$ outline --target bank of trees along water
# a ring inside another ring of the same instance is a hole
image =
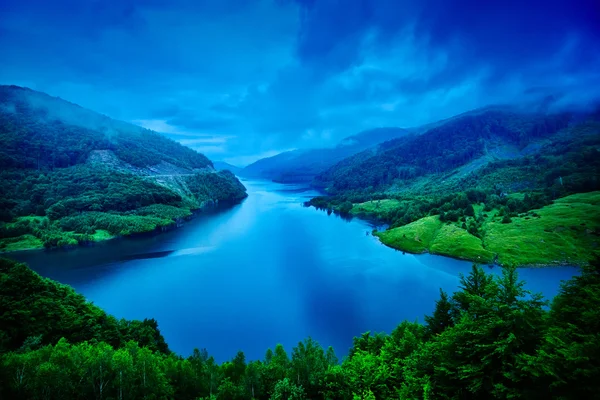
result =
[[[231,360],[219,364],[204,350],[194,350],[190,357],[182,357],[170,352],[154,320],[137,321],[115,320],[68,287],[40,277],[24,265],[3,259],[0,264],[0,397],[14,399],[169,399],[473,399],[540,398],[588,399],[597,398],[600,387],[600,267],[597,262],[581,271],[581,275],[564,284],[549,308],[541,296],[525,292],[515,269],[505,269],[501,276],[491,276],[475,265],[470,274],[461,278],[460,290],[453,294],[441,293],[433,312],[423,323],[402,321],[390,334],[365,333],[354,339],[352,348],[339,361],[332,348],[325,349],[310,337],[287,351],[281,344],[266,351],[263,360],[248,360],[240,350]]]
[[[170,225],[176,220],[190,216],[191,212],[207,202],[220,201],[239,201],[246,196],[245,188],[229,171],[182,176],[178,179],[189,189],[185,197],[174,191],[158,184],[152,180],[126,173],[122,173],[106,168],[80,165],[43,172],[25,170],[0,171],[0,250],[17,250],[11,244],[24,243],[23,247],[28,248],[27,243],[32,241],[34,247],[50,247],[70,245],[97,240],[101,233],[111,236],[153,231],[158,227]]]

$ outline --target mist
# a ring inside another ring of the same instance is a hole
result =
[[[24,86],[60,97],[103,114],[161,132],[215,159],[242,165],[285,150],[333,146],[346,137],[364,130],[382,127],[415,127],[487,105],[500,104],[533,106],[552,97],[550,110],[585,109],[598,102],[600,86],[600,4],[596,1],[526,1],[482,2],[467,0],[449,2],[438,0],[416,1],[240,1],[207,2],[169,1],[84,2],[69,0],[52,2],[7,0],[0,5],[0,44],[5,62],[0,65],[0,83]]]

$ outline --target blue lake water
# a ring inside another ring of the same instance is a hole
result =
[[[311,336],[325,346],[333,345],[339,357],[345,355],[354,337],[366,331],[390,331],[403,319],[423,321],[423,316],[433,310],[440,288],[452,293],[457,288],[460,273],[468,273],[472,263],[436,256],[404,254],[384,246],[376,238],[366,234],[373,228],[367,222],[355,219],[350,222],[314,209],[303,207],[302,203],[318,193],[301,187],[260,181],[244,181],[250,196],[242,203],[231,208],[207,213],[177,229],[159,235],[109,241],[93,247],[54,252],[34,251],[15,254],[15,258],[25,261],[40,274],[71,286],[111,314],[130,319],[155,318],[171,349],[183,355],[189,355],[194,348],[206,348],[219,361],[231,359],[240,348],[249,359],[263,358],[266,349],[281,342],[289,352],[303,338]],[[560,283],[578,273],[575,268],[520,269],[520,277],[527,281],[527,288],[551,298],[557,293]],[[500,267],[488,270],[500,274]]]

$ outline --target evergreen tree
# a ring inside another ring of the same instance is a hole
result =
[[[454,325],[452,317],[453,311],[453,306],[446,292],[440,289],[440,299],[436,301],[436,305],[433,314],[430,316],[425,316],[426,328],[426,333],[428,337],[441,334],[446,329]]]
[[[537,377],[538,390],[548,398],[577,399],[596,398],[600,391],[600,260],[596,259],[591,266],[582,268],[580,276],[576,276],[563,284],[559,293],[554,299],[549,315],[549,328],[535,357],[527,357],[525,365]]]

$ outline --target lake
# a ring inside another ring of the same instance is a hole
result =
[[[311,336],[325,346],[333,345],[339,358],[346,354],[353,337],[367,331],[390,331],[404,319],[423,321],[423,316],[433,310],[440,288],[452,293],[457,288],[460,273],[468,273],[472,263],[436,256],[404,254],[387,247],[369,234],[373,227],[367,222],[356,219],[350,221],[301,205],[317,193],[307,188],[261,181],[244,181],[250,196],[242,203],[233,207],[204,213],[177,229],[158,235],[107,241],[92,247],[63,251],[34,251],[15,253],[10,256],[26,262],[42,275],[72,286],[87,298],[113,315],[130,319],[155,318],[171,349],[181,355],[189,355],[195,347],[205,348],[219,361],[230,360],[240,348],[248,359],[263,358],[266,349],[282,342],[288,352],[302,339]],[[560,283],[578,273],[575,268],[520,269],[520,277],[526,280],[528,289],[541,292],[549,299],[557,293]],[[500,273],[500,268],[486,268],[489,272]]]

